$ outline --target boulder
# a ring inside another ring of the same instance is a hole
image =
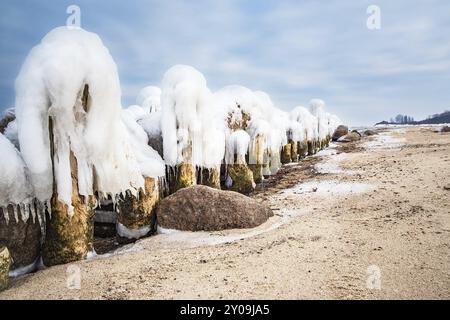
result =
[[[363,133],[363,136],[371,136],[379,134],[376,132],[376,131],[368,129],[367,131],[366,129]]]
[[[343,125],[339,125],[334,132],[332,136],[332,141],[336,141],[343,136],[347,135],[348,133],[348,127]]]
[[[182,189],[162,200],[157,209],[157,220],[159,225],[164,228],[191,231],[214,231],[237,228],[251,228],[260,225],[274,214],[269,207],[253,199],[239,193],[230,191],[224,191],[211,188],[204,186],[198,185]]]
[[[1,247],[0,245],[0,291],[6,290],[8,286],[9,268],[10,270],[11,261],[11,257],[9,252],[7,248],[5,247]]]
[[[337,141],[340,142],[351,142],[358,141],[362,138],[361,137],[358,133],[352,132],[350,133],[349,133],[344,136],[340,137]]]
[[[24,223],[20,217],[20,209],[16,209],[19,211],[19,218],[17,222],[14,216],[13,206],[9,205],[8,208],[9,222],[7,223],[3,216],[3,209],[0,209],[0,236],[0,247],[4,246],[8,247],[13,262],[11,266],[11,270],[22,268],[30,269],[31,272],[35,263],[40,256],[41,244],[41,227],[37,216],[34,220],[31,215]]]
[[[450,132],[450,127],[448,126],[444,126],[441,128],[441,132]]]

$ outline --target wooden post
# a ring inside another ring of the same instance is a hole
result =
[[[306,139],[303,141],[299,141],[298,144],[298,149],[299,159],[302,159],[306,157],[308,153],[308,143]]]
[[[0,247],[5,245],[8,249],[12,258],[11,270],[19,268],[28,267],[32,269],[34,265],[40,256],[41,250],[41,234],[40,215],[34,218],[30,215],[27,221],[23,221],[21,218],[17,221],[13,218],[14,214],[14,209],[13,205],[8,205],[7,209],[0,209],[0,217],[3,215],[9,215],[9,224],[6,223],[5,219],[0,219]],[[23,208],[25,207],[17,206],[16,209],[20,218]],[[36,210],[35,210],[37,215],[42,214]],[[30,206],[35,206],[36,209],[35,203],[31,203]],[[26,206],[24,210],[29,210]]]
[[[315,150],[315,141],[313,140],[308,140],[307,143],[308,156],[314,155],[316,153]]]
[[[282,147],[281,152],[281,162],[282,164],[286,164],[291,162],[291,145],[292,144],[288,143]]]
[[[54,169],[53,166],[53,194],[50,202],[51,210],[51,215],[47,211],[46,228],[46,233],[42,253],[44,265],[49,266],[60,264],[64,264],[86,258],[88,252],[93,251],[93,226],[95,199],[93,196],[86,197],[79,195],[78,182],[78,175],[77,160],[71,150],[70,153],[70,164],[72,184],[72,195],[71,200],[73,208],[73,214],[70,218],[67,205],[58,200],[57,188]],[[54,118],[49,117],[49,129],[52,166],[55,156],[55,147],[53,127]],[[83,108],[88,112],[89,87],[85,85],[82,95]]]
[[[11,257],[9,252],[7,248],[5,247],[0,247],[0,291],[7,289],[8,285],[8,280],[9,276],[8,276],[10,268],[11,262]]]
[[[135,196],[128,190],[124,199],[119,200],[118,204],[117,231],[119,241],[126,242],[131,239],[134,240],[146,236],[156,230],[156,220],[155,209],[160,199],[159,184],[157,179],[150,177],[145,177],[145,185],[144,190],[139,191],[138,197]]]
[[[189,143],[182,151],[183,158],[183,162],[175,166],[175,172],[169,172],[169,191],[171,194],[177,191],[182,188],[190,187],[196,184],[196,170],[192,163],[192,143]]]
[[[197,180],[201,185],[204,185],[212,188],[221,189],[220,184],[220,172],[221,171],[216,168],[201,168],[199,172],[199,176]]]
[[[253,177],[253,173],[245,163],[236,163],[234,164],[228,165],[228,174],[232,181],[232,186],[231,184],[230,190],[245,194],[248,194],[254,190],[255,186],[254,178]]]
[[[298,142],[290,140],[291,150],[291,161],[294,162],[298,162],[298,157],[299,159],[298,152]]]

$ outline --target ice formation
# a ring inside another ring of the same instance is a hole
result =
[[[319,99],[312,99],[310,102],[310,111],[312,115],[316,117],[317,121],[317,130],[319,137],[319,139],[324,140],[327,136],[329,131],[328,128],[328,119],[325,112],[325,103],[323,100]]]
[[[33,201],[33,190],[28,181],[28,171],[25,164],[18,151],[10,141],[5,136],[0,133],[0,207],[7,222],[9,221],[9,216],[7,208],[9,204],[13,206],[16,223],[19,218],[18,204],[20,208],[21,218],[25,221],[27,221],[30,211],[35,218],[35,209]]]
[[[183,65],[176,65],[168,70],[163,77],[161,101],[162,112],[161,117],[161,128],[163,139],[164,159],[167,165],[173,166],[183,163],[191,163],[195,166],[207,168],[218,167],[223,159],[224,153],[225,139],[223,125],[219,120],[219,111],[216,107],[212,95],[202,74],[192,67]]]
[[[139,165],[140,173],[146,177],[161,177],[165,175],[165,166],[164,162],[157,152],[148,145],[148,135],[135,119],[135,114],[130,108],[122,110],[121,118],[127,130],[127,139],[130,143],[135,157]]]
[[[136,99],[136,104],[140,106],[144,109],[149,113],[157,112],[161,110],[161,89],[157,87],[153,86],[149,86],[142,88]]]
[[[9,139],[18,150],[20,150],[19,142],[18,139],[18,135],[17,122],[18,121],[14,120],[10,122],[9,122],[4,132],[5,137]]]
[[[292,120],[300,123],[304,130],[305,137],[309,142],[318,138],[318,133],[317,118],[310,113],[305,107],[301,106],[297,106],[291,111],[290,115]]]
[[[70,156],[72,152],[77,161],[78,186],[80,195],[93,195],[95,190],[101,195],[116,195],[127,190],[135,192],[144,186],[144,179],[140,170],[139,162],[128,140],[127,130],[121,120],[121,91],[116,66],[107,49],[97,35],[84,30],[59,27],[49,32],[35,48],[29,53],[16,81],[16,111],[19,143],[23,159],[29,170],[31,181],[37,199],[43,202],[48,201],[52,194],[54,169],[56,189],[59,200],[68,205],[70,214],[72,208],[71,203],[72,188],[71,179]],[[51,157],[51,137],[54,145],[54,156]],[[87,105],[82,104],[88,90]],[[51,127],[53,134],[48,134]]]

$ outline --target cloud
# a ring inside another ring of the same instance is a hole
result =
[[[331,111],[341,116],[351,124],[368,124],[393,116],[401,111],[417,117],[441,111],[450,106],[450,91],[446,88],[450,75],[450,45],[448,41],[450,4],[444,0],[436,0],[412,5],[407,1],[378,1],[381,11],[381,30],[371,31],[366,28],[366,7],[372,3],[368,1],[346,2],[334,0],[323,3],[311,1],[222,1],[202,0],[189,2],[180,0],[158,1],[133,0],[124,4],[120,2],[82,0],[77,4],[81,7],[83,27],[100,35],[116,61],[121,79],[124,105],[132,104],[140,88],[150,84],[158,85],[164,73],[170,66],[180,63],[192,65],[204,73],[212,90],[231,84],[241,84],[256,89],[267,91],[278,106],[287,110],[297,105],[306,105],[311,97],[321,97],[326,101]],[[0,84],[1,106],[9,106],[13,101],[13,80],[27,52],[51,28],[64,23],[66,18],[65,9],[70,1],[55,2],[50,0],[31,2],[5,0],[0,17],[0,30],[1,42],[0,67],[4,70]]]

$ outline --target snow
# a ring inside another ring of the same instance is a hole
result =
[[[231,164],[235,163],[235,155],[237,156],[236,163],[241,164],[246,164],[245,157],[248,150],[250,141],[250,137],[246,131],[242,130],[238,130],[231,133],[229,137],[227,137],[226,153],[225,160],[226,164]]]
[[[343,182],[335,180],[328,180],[324,181],[313,181],[299,184],[291,188],[279,192],[284,195],[292,195],[290,194],[302,195],[308,193],[312,193],[319,196],[326,196],[343,195],[351,193],[355,194],[359,193],[363,193],[374,190],[376,188],[370,185],[361,183],[357,183]]]
[[[5,127],[4,136],[9,140],[10,140],[17,149],[20,150],[19,142],[18,138],[18,134],[17,121],[15,120],[10,122],[9,122],[6,128]]]
[[[304,129],[305,137],[309,142],[318,138],[318,131],[317,118],[310,113],[305,107],[301,106],[296,106],[290,113],[290,117],[292,120],[300,123]]]
[[[142,127],[149,137],[156,136],[160,136],[161,134],[161,119],[162,111],[157,111],[159,112],[155,112],[148,114],[144,117],[139,120],[138,119],[138,124]]]
[[[129,141],[140,170],[141,175],[148,177],[161,177],[165,175],[165,163],[158,153],[153,148],[148,145],[148,136],[142,127],[138,124],[133,116],[134,114],[128,108],[122,111],[121,118],[126,127],[128,136],[127,140]]]
[[[9,272],[8,276],[13,278],[16,277],[30,273],[36,270],[38,267],[40,260],[40,258],[37,258],[34,262],[29,265],[17,268],[13,270],[9,271]]]
[[[30,180],[38,200],[45,202],[51,198],[53,187],[52,160],[54,167],[56,187],[59,200],[68,205],[70,215],[72,211],[71,200],[72,189],[69,157],[72,152],[77,160],[78,181],[79,193],[84,196],[91,195],[96,191],[104,197],[110,195],[114,196],[127,190],[135,193],[145,185],[138,161],[128,140],[127,130],[121,120],[121,92],[117,68],[109,52],[96,34],[80,29],[69,29],[65,27],[59,27],[48,33],[37,46],[33,48],[26,59],[16,80],[16,112],[19,142],[24,161],[30,171]],[[49,118],[52,118],[55,150],[53,160],[50,155]],[[87,111],[83,109],[81,98],[85,85],[89,86],[89,100]],[[96,187],[94,191],[94,180]]]
[[[136,104],[142,107],[147,113],[151,113],[160,111],[161,109],[161,90],[159,87],[151,86],[147,86],[140,90],[140,91],[136,99]]]
[[[117,222],[116,226],[117,234],[121,237],[129,239],[138,239],[143,237],[148,234],[151,230],[150,226],[146,226],[136,229],[130,229],[125,226],[119,222]]]
[[[401,138],[392,137],[389,132],[382,132],[375,136],[374,135],[372,140],[363,143],[362,146],[367,149],[394,149],[402,147],[404,145],[405,139]]]
[[[14,208],[14,214],[16,222],[18,222],[18,210],[17,205],[20,205],[20,209],[22,220],[27,221],[30,212],[35,218],[35,212],[33,204],[33,190],[28,181],[28,171],[23,160],[18,151],[14,146],[4,135],[0,134],[0,163],[2,164],[0,167],[0,208],[2,208],[4,217],[7,222],[9,221],[9,216],[7,208],[10,203]]]
[[[162,108],[161,123],[161,128],[163,139],[164,159],[168,165],[173,166],[184,162],[191,163],[196,166],[208,168],[220,166],[225,151],[225,138],[224,125],[220,118],[220,111],[216,106],[212,95],[202,74],[192,67],[183,65],[176,65],[168,70],[163,77],[161,103]]]

